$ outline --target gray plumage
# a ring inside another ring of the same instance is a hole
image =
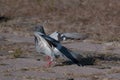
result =
[[[40,32],[46,35],[45,30],[44,32],[43,26],[39,25],[36,25],[34,31],[36,32]]]
[[[62,41],[66,40],[66,36],[61,33],[55,31],[55,32],[49,35],[50,37],[60,42],[61,41]]]
[[[45,54],[49,56],[51,58],[50,62],[51,60],[51,62],[58,57],[55,56],[58,56],[62,58],[70,60],[74,63],[80,66],[80,65],[79,61],[81,56],[78,56],[78,54],[74,53],[68,49],[61,45],[61,43],[53,37],[51,37],[45,34],[44,30],[42,26],[40,26],[35,29],[37,29],[35,33],[34,31],[35,41],[35,45],[37,52],[40,52]]]
[[[34,32],[35,42],[35,47],[37,52],[42,53],[50,57],[51,60],[49,61],[51,62],[56,58],[59,56],[60,57],[64,56],[64,55],[60,53],[58,49],[57,49],[47,40],[43,37],[42,36],[42,35],[46,35],[46,34],[42,26],[37,26],[35,27],[36,31]],[[54,37],[53,36],[53,38],[54,38]]]

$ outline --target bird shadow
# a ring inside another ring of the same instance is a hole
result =
[[[81,58],[79,62],[79,63],[81,66],[94,65],[95,61],[95,58],[93,57],[87,57],[85,58]],[[75,64],[71,61],[64,61],[60,64],[55,65],[57,66],[61,66],[71,65]]]

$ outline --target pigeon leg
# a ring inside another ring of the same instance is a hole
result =
[[[52,61],[49,61],[48,63],[48,67],[50,67],[52,63]]]
[[[44,66],[46,67],[50,67],[53,61],[50,56],[46,56],[46,60],[49,62]]]
[[[49,61],[47,65],[49,66],[47,67],[51,67],[51,66],[53,62],[53,58],[49,56]]]
[[[46,56],[45,59],[47,61],[51,60],[50,59],[50,56]]]

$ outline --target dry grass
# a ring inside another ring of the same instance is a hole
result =
[[[1,23],[0,22],[0,27],[4,28],[6,30],[5,26],[6,27],[11,28],[13,29],[17,27],[18,29],[21,28],[23,29],[20,31],[28,31],[31,26],[35,26],[34,25],[39,23],[43,24],[46,21],[45,27],[48,33],[50,33],[55,30],[63,32],[77,32],[86,33],[91,36],[90,37],[90,38],[101,41],[120,41],[120,22],[119,24],[120,18],[120,11],[119,9],[120,5],[120,1],[118,0],[16,0],[10,0],[12,1],[6,0],[1,0],[0,3],[0,15],[9,17],[13,20],[11,22],[9,22],[9,21],[1,25]],[[23,28],[23,26],[27,28],[27,29]],[[14,21],[14,23],[12,22],[13,21]]]
[[[16,51],[12,53],[12,55],[14,58],[18,58],[21,57],[22,53],[23,53],[21,49],[19,48],[15,50]]]

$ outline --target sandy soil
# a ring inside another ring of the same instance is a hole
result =
[[[120,80],[120,0],[0,0],[0,80]],[[81,64],[85,65],[83,66],[78,67],[78,66],[74,64],[69,64],[57,65],[53,64],[51,68],[47,68],[43,66],[47,63],[44,59],[44,55],[39,54],[35,51],[33,35],[34,26],[38,24],[39,24],[43,25],[47,34],[50,34],[55,31],[64,32],[62,33],[71,32],[75,32],[82,33],[89,36],[90,37],[85,40],[80,40],[76,41],[72,40],[70,41],[66,41],[62,43],[63,45],[77,53],[82,55],[83,57],[81,60]]]
[[[89,40],[79,41],[69,41],[63,42],[63,45],[72,50],[80,54],[86,59],[85,63],[88,62],[92,63],[90,64],[85,64],[84,66],[80,66],[80,67],[74,64],[69,64],[71,65],[66,64],[62,65],[54,65],[48,68],[44,66],[47,62],[43,59],[45,57],[35,52],[34,46],[34,42],[33,37],[24,37],[16,35],[10,34],[1,33],[0,48],[0,80],[119,80],[120,78],[120,54],[120,47],[118,43],[117,42],[111,43],[99,43],[94,41],[94,42]],[[90,56],[94,61],[89,61]],[[19,54],[21,55],[15,56],[15,54]],[[3,39],[2,36],[5,36]]]

